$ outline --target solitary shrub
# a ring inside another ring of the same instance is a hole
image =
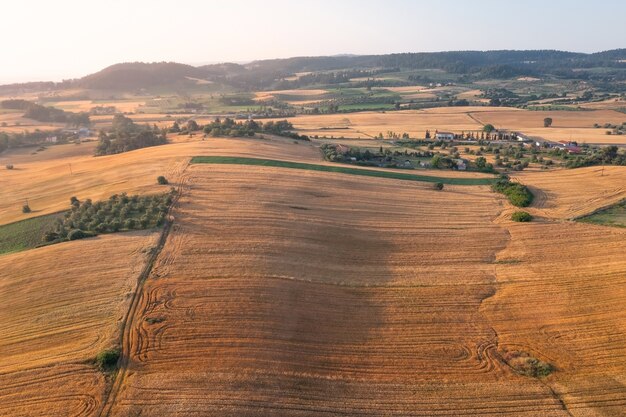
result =
[[[529,222],[534,218],[528,212],[522,211],[516,211],[511,215],[511,219],[516,222]]]
[[[444,184],[440,182],[436,182],[438,183],[435,183],[433,187],[435,187],[433,188],[440,191],[443,190],[444,186]]]
[[[60,238],[59,233],[51,231],[47,231],[44,235],[43,240],[45,242],[52,242]]]
[[[72,229],[68,234],[68,239],[71,240],[75,240],[82,239],[87,237],[87,235],[83,230],[79,229]]]
[[[536,378],[543,378],[555,371],[555,367],[551,364],[543,361],[530,355],[528,352],[512,351],[504,354],[503,356],[506,362],[519,374]]]
[[[100,369],[104,371],[108,371],[113,370],[116,366],[120,356],[120,351],[116,348],[112,349],[108,349],[100,352],[96,357],[96,363]]]
[[[26,214],[26,213],[30,213],[32,211],[28,204],[24,204],[22,208],[22,212]]]
[[[158,176],[157,180],[158,184],[163,185],[167,185],[169,183],[167,179],[163,176]]]
[[[11,170],[14,169],[14,165],[12,164],[7,164],[6,167],[7,170]]]

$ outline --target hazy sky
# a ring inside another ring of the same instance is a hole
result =
[[[0,30],[0,83],[36,80],[57,80],[82,76],[118,62],[139,61],[173,61],[191,63],[238,61],[282,57],[343,54],[369,54],[453,50],[522,49],[555,49],[590,52],[626,47],[626,0],[427,0],[313,0],[305,1],[265,0],[261,1],[231,0],[2,0]]]

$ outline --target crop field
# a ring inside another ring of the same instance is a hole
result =
[[[626,200],[625,200],[617,204],[592,214],[579,219],[578,220],[582,222],[611,226],[622,227],[626,227]]]
[[[552,141],[571,140],[591,144],[619,144],[626,145],[626,135],[606,135],[607,128],[594,128],[594,122],[602,126],[606,123],[619,124],[626,122],[626,114],[611,110],[583,111],[532,111],[502,107],[441,107],[423,110],[408,110],[384,112],[378,111],[341,114],[305,115],[288,119],[300,133],[311,136],[362,139],[373,138],[381,133],[386,139],[388,131],[392,131],[398,134],[407,133],[413,138],[424,138],[425,130],[451,131],[457,133],[482,130],[484,124],[492,124],[497,128],[522,132],[531,136],[539,136]],[[553,127],[543,128],[543,119],[550,116],[553,120]]]
[[[485,187],[454,187],[443,193],[419,183],[296,170],[268,167],[252,167],[245,174],[234,165],[191,165],[187,193],[181,198],[177,226],[163,249],[135,316],[130,347],[131,362],[112,404],[112,415],[132,415],[138,404],[149,416],[176,412],[188,415],[309,415],[313,413],[377,415],[388,413],[419,415],[429,410],[435,414],[465,413],[471,415],[499,407],[560,415],[559,407],[543,384],[513,375],[496,361],[495,335],[478,312],[481,300],[493,293],[492,259],[506,243],[505,231],[489,222],[498,212],[498,197]],[[462,404],[468,392],[488,401]],[[440,402],[441,392],[446,392],[446,402]]]
[[[296,142],[282,138],[266,136],[264,139],[211,138],[205,141],[182,141],[160,146],[147,148],[115,155],[96,157],[91,156],[92,144],[51,146],[40,153],[22,151],[8,154],[0,159],[0,163],[15,163],[14,170],[0,169],[0,225],[68,209],[70,197],[75,196],[81,199],[105,199],[116,193],[141,194],[163,192],[165,187],[156,184],[156,176],[163,175],[175,186],[192,156],[221,156],[276,159],[333,166],[338,165],[322,161],[321,151],[311,142]],[[446,178],[489,179],[493,177],[482,173],[450,172],[445,173]],[[33,212],[26,216],[20,210],[27,199]],[[420,175],[441,176],[441,171],[420,171]],[[391,173],[407,174],[407,170],[387,170]]]
[[[104,199],[115,193],[141,194],[163,192],[165,187],[156,184],[157,175],[165,175],[174,186],[191,156],[207,154],[252,157],[258,156],[271,158],[280,155],[284,157],[306,161],[320,161],[320,152],[310,144],[296,144],[280,139],[214,139],[210,140],[169,144],[115,155],[96,157],[80,152],[74,155],[72,151],[86,145],[66,145],[52,146],[38,155],[21,155],[13,170],[0,169],[0,225],[32,217],[68,209],[70,197]],[[33,211],[27,216],[20,211],[26,199]],[[71,156],[55,159],[48,159],[43,156],[48,152]],[[7,163],[14,160],[4,159]]]
[[[418,175],[393,171],[366,169],[354,168],[342,166],[331,165],[309,164],[265,159],[215,156],[193,157],[190,163],[203,164],[229,164],[280,167],[286,168],[341,173],[352,175],[366,176],[398,179],[403,180],[428,182],[433,183],[440,182],[444,184],[467,185],[490,185],[493,181],[489,178],[474,178],[442,177],[430,175]]]
[[[536,197],[530,210],[536,215],[553,219],[569,219],[579,217],[616,203],[626,198],[626,166],[595,166],[570,170],[561,170],[550,172],[524,172],[516,174],[514,178],[529,187]]]
[[[88,112],[93,108],[99,106],[106,106],[104,107],[112,106],[116,108],[118,112],[135,112],[141,109],[146,104],[146,100],[139,101],[135,100],[70,100],[64,100],[66,101],[49,102],[45,104],[71,112]]]
[[[302,415],[320,414],[341,415],[454,415],[569,416],[566,406],[585,414],[595,411],[614,416],[623,405],[624,387],[610,378],[623,370],[617,360],[603,360],[600,352],[582,340],[576,343],[577,353],[565,342],[535,331],[534,323],[547,321],[566,332],[568,307],[577,312],[581,329],[588,322],[598,327],[589,330],[588,336],[601,338],[603,316],[588,318],[562,295],[550,309],[551,315],[535,317],[522,301],[532,296],[539,300],[552,294],[522,281],[524,298],[508,291],[514,268],[526,272],[526,262],[557,262],[539,248],[523,252],[508,264],[511,252],[528,243],[513,225],[493,223],[501,208],[501,199],[484,187],[452,187],[441,193],[419,183],[298,170],[259,166],[242,173],[235,165],[198,165],[189,167],[188,185],[175,215],[179,221],[159,257],[135,315],[128,348],[130,363],[109,400],[112,416],[132,415],[140,410],[150,415],[177,413],[193,416]],[[557,366],[555,373],[542,380],[517,374],[506,362],[507,352],[520,350]],[[601,233],[584,229],[557,234],[554,225],[533,225],[527,227],[552,227],[552,243],[583,234],[579,243],[593,250]],[[624,249],[623,233],[609,236],[609,251],[588,255],[593,261],[606,261]],[[610,285],[623,284],[624,261],[611,262]],[[587,265],[567,282],[582,285],[593,269]],[[583,364],[596,361],[608,367],[587,378]],[[623,347],[606,337],[606,346],[624,358]],[[608,294],[598,285],[592,294],[597,301]],[[614,293],[611,313],[626,294]],[[521,329],[523,344],[509,328]],[[543,247],[545,240],[535,238],[531,243]],[[565,360],[576,353],[580,362]],[[516,322],[507,314],[524,316]],[[584,395],[576,390],[592,386]]]
[[[52,213],[51,215],[40,216],[9,224],[0,226],[0,255],[27,249],[33,248],[42,243],[42,238],[45,232],[52,229],[55,220],[63,216]]]
[[[526,134],[533,136],[540,136],[546,139],[555,141],[564,140],[572,140],[592,144],[626,144],[626,136],[606,135],[607,128],[594,128],[595,123],[602,126],[606,123],[619,125],[626,121],[626,114],[611,110],[583,111],[524,111],[514,110],[512,111],[503,111],[472,113],[474,117],[484,123],[491,123],[497,128],[503,128],[511,130],[519,130]],[[548,128],[543,128],[543,120],[547,117],[553,118],[553,125]]]
[[[433,134],[436,129],[442,130],[451,130],[457,132],[482,129],[482,126],[466,114],[454,111],[448,112],[401,111],[387,112],[366,112],[343,114],[300,116],[288,119],[300,133],[312,136],[316,135],[329,137],[333,135],[337,137],[345,136],[351,138],[372,138],[380,133],[387,137],[387,131],[393,131],[399,134],[406,133],[415,138],[423,138],[426,130],[430,130]]]
[[[0,170],[0,254],[5,234],[28,240],[47,215],[69,207],[69,197],[104,199],[115,193],[144,194],[169,191],[156,183],[162,174],[182,193],[171,214],[175,221],[143,287],[133,296],[140,272],[157,241],[157,232],[132,232],[108,235],[0,256],[0,319],[4,325],[0,341],[0,416],[268,416],[351,415],[560,417],[621,416],[626,406],[626,228],[570,221],[626,199],[626,166],[516,172],[512,178],[530,187],[536,199],[526,210],[536,218],[525,225],[509,220],[513,208],[489,187],[494,175],[471,172],[431,170],[410,171],[357,167],[324,161],[317,143],[267,136],[263,138],[195,138],[174,135],[170,144],[102,157],[92,157],[94,143],[11,150],[0,157],[0,165],[14,163],[14,170]],[[458,126],[478,125],[483,112],[444,108],[420,111],[293,117],[292,122],[332,128],[396,130],[393,123],[425,131],[425,121],[455,120]],[[122,368],[115,374],[100,372],[92,361],[98,352],[119,344],[123,352]],[[365,138],[351,142],[378,148],[383,142]],[[487,115],[515,113],[532,113],[521,110],[497,109]],[[22,214],[21,207],[26,198],[34,213]],[[12,241],[4,252],[26,249]],[[434,190],[432,182],[445,182],[443,191]]]
[[[0,416],[93,416],[101,404],[105,388],[105,376],[91,363],[98,352],[115,344],[119,334],[119,326],[128,308],[129,296],[133,291],[150,247],[156,243],[156,232],[132,232],[60,244],[0,257],[0,318],[4,326],[0,338],[0,398]]]
[[[556,223],[533,222],[524,224],[508,224],[507,229],[511,235],[510,244],[497,256],[497,293],[484,302],[481,310],[498,334],[498,343],[507,349],[524,351],[548,361],[556,367],[556,372],[545,381],[568,410],[570,416],[623,416],[626,408],[626,386],[623,377],[626,371],[626,312],[623,307],[626,300],[626,229],[575,223]]]

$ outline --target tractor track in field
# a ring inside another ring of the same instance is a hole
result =
[[[136,314],[142,298],[144,285],[151,273],[158,257],[162,250],[166,242],[174,223],[174,218],[172,212],[180,198],[183,189],[186,182],[185,172],[189,164],[189,160],[180,171],[178,184],[174,198],[168,210],[167,219],[160,235],[156,246],[152,248],[148,259],[144,267],[137,280],[137,285],[132,297],[129,308],[122,322],[121,341],[120,339],[121,350],[120,359],[118,365],[118,369],[111,384],[106,391],[100,408],[96,414],[97,417],[108,417],[119,393],[126,375],[130,358],[131,346],[132,342],[130,335]]]

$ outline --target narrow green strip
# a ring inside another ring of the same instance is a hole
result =
[[[444,184],[457,185],[491,185],[494,180],[489,178],[453,178],[429,176],[379,170],[374,170],[362,169],[339,166],[333,166],[284,161],[265,159],[241,157],[215,156],[196,156],[191,159],[191,163],[198,164],[227,164],[250,165],[276,167],[340,173],[365,176],[424,182],[436,183],[440,182]]]

